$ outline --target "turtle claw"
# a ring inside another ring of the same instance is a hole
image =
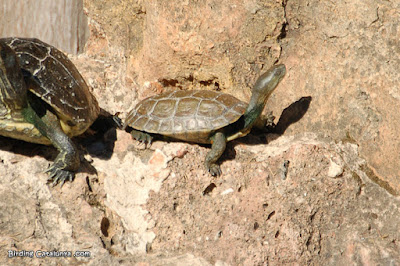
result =
[[[51,183],[53,187],[57,185],[60,181],[60,186],[61,188],[64,184],[66,180],[72,182],[74,178],[74,173],[66,170],[60,169],[56,167],[53,165],[44,172],[49,174],[48,180],[46,181],[51,182]]]
[[[208,171],[212,176],[217,177],[221,175],[222,173],[222,172],[219,165],[215,164],[211,164],[208,168]]]
[[[147,146],[150,147],[151,147],[153,138],[149,135],[147,133],[146,144],[147,142],[146,146],[147,148]]]
[[[152,138],[149,134],[143,133],[144,134],[140,134],[139,138],[137,139],[140,143],[144,143],[146,147],[146,148],[151,146],[152,142]]]
[[[137,141],[141,144],[143,144],[145,148],[150,148],[152,144],[152,138],[148,139],[137,139]]]
[[[267,132],[274,132],[272,131],[276,128],[276,124],[274,123],[275,117],[271,111],[270,113],[268,113],[265,117],[265,125],[264,127]]]

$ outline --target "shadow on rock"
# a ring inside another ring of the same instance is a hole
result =
[[[277,134],[282,135],[290,125],[295,123],[301,119],[305,114],[309,108],[312,99],[311,95],[306,97],[302,97],[297,101],[293,103],[283,110],[279,120],[273,132]]]
[[[248,145],[267,144],[267,141],[265,137],[266,134],[276,134],[272,139],[276,139],[283,134],[290,125],[295,123],[301,119],[305,114],[308,110],[312,99],[311,95],[306,97],[301,97],[300,99],[293,103],[283,110],[278,122],[276,125],[270,126],[266,125],[265,128],[261,129],[253,127],[251,133],[243,138],[233,141],[233,145],[235,145],[239,142]]]
[[[278,122],[276,126],[272,126],[266,125],[264,129],[259,129],[253,126],[251,133],[244,137],[231,142],[227,143],[226,151],[224,153],[218,161],[218,163],[235,159],[236,153],[234,147],[236,145],[239,143],[243,143],[247,145],[267,144],[266,134],[275,134],[274,140],[280,137],[291,124],[293,124],[300,120],[305,114],[308,111],[312,98],[311,96],[301,98],[297,101],[293,103],[283,110]]]
[[[31,143],[20,140],[10,138],[6,137],[0,136],[0,150],[10,152],[28,157],[40,156],[45,158],[48,159],[48,155],[49,151],[53,149],[49,146]],[[56,151],[55,147],[54,150]]]
[[[99,116],[85,133],[77,138],[80,145],[83,146],[86,153],[91,156],[106,160],[110,159],[113,153],[116,140],[117,140],[117,132],[116,134],[117,125],[114,120],[113,115],[102,109]]]

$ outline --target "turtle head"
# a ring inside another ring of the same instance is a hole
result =
[[[250,102],[254,101],[254,103],[258,104],[262,104],[264,105],[271,94],[275,89],[281,80],[282,80],[286,73],[286,67],[282,64],[278,64],[280,65],[275,65],[271,67],[268,71],[261,75],[257,80],[253,88],[252,92],[252,96]]]
[[[18,58],[13,50],[4,42],[0,40],[0,94],[3,102],[7,108],[10,113],[19,109],[23,107],[26,103],[26,88],[23,77]]]
[[[5,72],[11,72],[17,69],[20,71],[20,69],[15,53],[8,45],[3,42],[0,41],[0,64],[3,71],[5,70]]]
[[[256,120],[263,110],[268,99],[271,94],[275,89],[286,73],[286,67],[282,64],[272,66],[267,72],[266,72],[259,77],[256,82],[252,90],[252,95],[249,104],[245,113],[245,127],[250,127]]]
[[[0,65],[1,79],[5,82],[22,82],[22,74],[19,62],[15,53],[7,44],[1,41],[0,42]]]

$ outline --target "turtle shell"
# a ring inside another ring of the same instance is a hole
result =
[[[67,56],[56,48],[37,39],[21,38],[5,38],[0,40],[4,42],[13,49],[19,59],[27,84],[29,90],[48,104],[55,110],[59,118],[64,131],[69,135],[78,135],[84,132],[98,116],[100,110],[96,99],[90,92],[88,87],[84,80],[73,63],[69,60]]]
[[[137,130],[149,133],[158,134],[186,141],[201,143],[210,143],[210,134],[231,124],[239,119],[245,111],[248,104],[243,102],[231,95],[214,91],[196,90],[190,91],[175,91],[162,94],[147,98],[136,105],[134,109],[130,111],[125,121],[125,126],[129,126]]]

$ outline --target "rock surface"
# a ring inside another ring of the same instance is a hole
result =
[[[215,0],[195,1],[85,0],[84,5],[88,15],[91,34],[84,53],[71,58],[92,88],[102,108],[112,114],[119,112],[121,117],[140,99],[167,89],[215,89],[231,93],[243,100],[249,100],[251,85],[260,73],[278,59],[287,66],[288,74],[270,99],[267,108],[278,117],[276,134],[252,135],[230,142],[220,161],[223,176],[213,178],[204,170],[203,161],[210,147],[184,143],[155,141],[149,150],[132,140],[128,133],[113,129],[99,135],[88,134],[75,140],[82,154],[82,165],[74,181],[54,188],[46,184],[47,176],[43,172],[57,154],[56,149],[0,137],[0,254],[0,264],[62,265],[83,263],[90,265],[276,265],[288,264],[311,265],[395,265],[400,263],[398,219],[400,215],[400,202],[396,195],[400,192],[398,131],[400,124],[395,107],[399,105],[397,69],[400,65],[398,45],[398,3],[386,1],[337,1],[333,4],[317,1],[231,1],[227,4]],[[70,251],[72,256],[31,258],[29,251]],[[24,256],[9,258],[13,250]]]
[[[352,138],[360,147],[360,154],[367,160],[374,180],[393,194],[398,195],[400,191],[400,138],[398,133],[400,129],[400,119],[397,114],[400,104],[399,83],[400,75],[397,70],[400,66],[400,55],[399,44],[400,30],[397,22],[400,18],[398,2],[367,0],[369,1],[338,1],[334,2],[306,1],[288,1],[286,7],[287,35],[282,44],[283,54],[281,61],[287,65],[290,75],[284,80],[285,94],[277,94],[277,102],[284,106],[304,95],[309,95],[313,97],[311,105],[307,115],[286,133],[291,133],[307,130],[327,134],[338,140]]]

